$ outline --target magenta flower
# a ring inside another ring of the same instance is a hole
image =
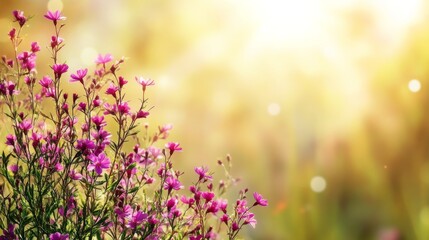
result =
[[[210,202],[214,197],[216,195],[212,192],[204,192],[203,191],[202,196],[206,201],[206,202]]]
[[[88,157],[91,161],[91,163],[89,164],[87,169],[90,171],[95,170],[95,172],[100,176],[103,170],[103,169],[107,169],[110,168],[110,159],[103,153],[101,153],[101,154],[97,156],[93,154]]]
[[[60,11],[56,10],[58,11],[53,12],[49,11],[43,16],[49,20],[53,21],[54,25],[58,24],[57,23],[57,21],[61,20],[65,20],[67,18],[63,16],[62,16]]]
[[[136,211],[132,216],[130,220],[126,226],[129,228],[134,229],[138,227],[140,225],[147,219],[148,215],[140,211]]]
[[[132,209],[130,205],[126,205],[121,208],[122,207],[116,207],[114,211],[118,216],[120,218],[123,220],[128,217],[131,216],[133,210]]]
[[[262,197],[262,195],[256,192],[255,191],[253,195],[256,202],[255,201],[254,205],[267,206],[268,206],[268,201]]]
[[[112,61],[113,57],[111,54],[107,54],[103,56],[104,55],[99,54],[96,60],[95,59],[95,63],[100,64],[105,64],[111,61]]]
[[[212,180],[212,176],[208,174],[207,175],[208,169],[207,167],[195,167],[194,170],[199,176],[199,180]]]
[[[24,133],[27,134],[29,130],[33,127],[31,121],[31,120],[26,119],[24,120],[23,121],[19,123],[19,127],[22,131],[23,130]]]
[[[119,87],[114,85],[114,84],[111,83],[109,87],[107,88],[106,93],[106,94],[111,95],[115,98],[116,98],[116,93],[119,89]]]
[[[182,151],[182,148],[181,148],[179,143],[175,142],[170,142],[165,145],[165,146],[168,150],[169,148],[170,154],[171,155],[176,151]]]
[[[18,22],[21,27],[24,25],[27,20],[28,19],[24,16],[24,12],[23,11],[15,10],[14,9],[13,14],[14,16],[16,21]]]
[[[52,240],[69,240],[69,234],[62,234],[58,232],[52,234],[50,234],[49,239]]]
[[[52,66],[52,68],[54,72],[57,79],[59,79],[63,73],[67,72],[68,70],[68,65],[66,64],[56,64]]]
[[[80,69],[78,70],[77,70],[76,74],[71,74],[71,79],[68,81],[72,82],[76,82],[78,81],[82,83],[83,85],[83,81],[86,75],[87,75],[88,69]]]
[[[49,88],[50,87],[52,82],[53,82],[51,78],[48,76],[44,76],[39,82],[40,85],[45,88]]]
[[[10,38],[10,40],[13,40],[15,38],[16,34],[16,29],[14,28],[12,28],[9,32],[8,34]]]
[[[3,235],[0,236],[0,240],[14,240],[19,238],[15,235],[14,231],[15,229],[15,228],[14,224],[8,224],[8,228],[7,229],[3,229]]]
[[[69,175],[70,178],[74,180],[80,180],[82,179],[82,175],[74,170],[70,170]]]
[[[130,108],[127,102],[122,102],[124,103],[120,103],[117,107],[119,113],[122,114],[128,114],[130,110]]]
[[[169,192],[174,189],[175,190],[179,190],[183,188],[183,187],[177,178],[176,178],[169,176],[165,181],[164,185],[164,189],[169,191]]]
[[[12,164],[14,165],[10,165],[9,168],[10,171],[15,174],[18,172],[19,168],[17,164]]]
[[[148,79],[141,77],[135,77],[136,81],[142,86],[143,91],[145,91],[147,86],[151,86],[155,84],[153,80],[152,79]]]
[[[51,48],[55,48],[55,47],[60,45],[64,40],[64,39],[59,37],[53,36],[51,38],[51,43],[50,41]]]
[[[31,45],[31,52],[35,53],[39,51],[40,51],[40,47],[37,42],[32,42]]]

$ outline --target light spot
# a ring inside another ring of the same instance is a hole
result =
[[[323,177],[319,176],[316,176],[311,179],[311,181],[310,186],[312,190],[313,191],[319,193],[324,191],[326,187],[326,181]]]
[[[60,0],[50,0],[48,3],[47,7],[49,11],[62,11],[63,9],[63,2]]]
[[[94,49],[90,47],[86,47],[88,48],[84,48],[81,53],[80,56],[82,63],[87,66],[93,65],[95,60],[97,57],[97,51]]]
[[[415,79],[411,80],[408,84],[408,87],[410,91],[415,93],[419,91],[420,91],[421,87],[421,84],[419,80]]]
[[[268,114],[272,115],[273,116],[277,116],[280,112],[281,108],[279,104],[277,103],[270,103],[267,108]]]

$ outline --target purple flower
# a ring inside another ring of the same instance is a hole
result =
[[[62,234],[58,232],[55,232],[57,233],[50,234],[49,239],[52,240],[69,240],[69,235],[67,234]]]
[[[54,48],[59,45],[64,41],[64,39],[59,37],[53,36],[51,38],[51,43],[50,41],[51,48]]]
[[[18,22],[21,27],[24,25],[27,20],[28,19],[24,16],[24,12],[23,11],[15,10],[14,9],[13,14],[14,16],[16,21]]]
[[[31,121],[31,120],[26,119],[24,120],[23,121],[19,123],[19,127],[22,131],[23,129],[24,134],[27,134],[29,130],[33,127]]]
[[[212,180],[212,176],[206,173],[208,172],[208,168],[206,167],[196,167],[194,168],[195,172],[199,175],[199,180]]]
[[[122,114],[128,114],[130,110],[130,108],[127,102],[122,102],[124,103],[120,103],[117,107],[119,113]]]
[[[40,51],[40,47],[37,42],[32,42],[31,45],[31,52],[35,53],[39,51]]]
[[[74,170],[70,170],[69,175],[70,178],[74,180],[80,180],[82,179],[82,175]]]
[[[134,229],[138,227],[141,224],[147,219],[148,215],[140,211],[136,211],[132,216],[130,220],[126,226],[132,229]]]
[[[203,191],[202,196],[206,201],[206,202],[210,202],[214,197],[216,195],[212,192],[204,192]]]
[[[136,81],[142,86],[143,91],[145,91],[148,86],[151,86],[155,84],[153,80],[152,79],[148,79],[141,77],[135,77]]]
[[[113,57],[111,54],[107,54],[103,56],[104,55],[99,54],[96,60],[95,59],[95,63],[100,64],[105,64],[111,61],[112,61]]]
[[[14,28],[12,28],[9,32],[8,34],[11,40],[13,40],[15,38],[16,34],[16,29]]]
[[[49,88],[50,87],[52,82],[53,82],[51,78],[48,76],[44,76],[39,82],[40,85],[45,88]]]
[[[255,201],[254,205],[267,206],[268,206],[268,201],[262,197],[262,195],[256,192],[255,191],[253,195],[256,202]]]
[[[57,10],[58,11],[53,12],[49,11],[44,15],[44,17],[52,21],[53,21],[54,25],[56,25],[58,20],[64,20],[67,18],[63,16],[61,16],[61,12]]]
[[[17,58],[18,58],[20,65],[22,69],[26,69],[29,71],[33,70],[35,68],[36,62],[36,55],[33,53],[28,52],[24,52],[20,54],[19,54]]]
[[[117,207],[116,207],[114,211],[118,216],[118,217],[122,219],[122,220],[129,217],[130,216],[131,216],[133,210],[132,209],[130,205],[127,205],[123,206],[123,208]]]
[[[10,171],[15,174],[18,172],[19,168],[17,164],[12,164],[14,165],[10,165],[9,168]]]
[[[95,172],[100,176],[103,170],[103,169],[107,169],[110,168],[110,159],[103,153],[102,153],[97,156],[93,154],[88,157],[91,161],[91,163],[89,164],[87,169],[90,171],[95,170]]]
[[[180,146],[180,144],[176,142],[170,142],[165,145],[165,146],[168,150],[169,148],[170,154],[171,155],[176,151],[180,151],[183,149]]]
[[[66,64],[56,64],[52,66],[52,68],[54,72],[57,79],[59,79],[63,73],[67,72],[68,68],[68,65]]]
[[[82,153],[85,155],[87,155],[91,152],[89,151],[95,149],[95,145],[96,146],[94,142],[88,139],[79,139],[78,141],[77,139],[76,149],[82,151]]]
[[[3,231],[3,235],[0,236],[0,240],[17,240],[18,238],[15,234],[14,232],[15,228],[14,224],[8,224],[8,229],[4,229]]]
[[[88,70],[89,69],[79,69],[81,70],[77,70],[76,74],[71,74],[71,77],[70,82],[74,82],[78,81],[82,83],[83,85],[83,80],[87,74]]]
[[[106,94],[111,95],[115,98],[116,98],[116,93],[119,89],[119,87],[114,85],[114,84],[111,83],[109,87],[107,88],[106,93]]]
[[[170,176],[165,180],[164,185],[164,189],[169,191],[169,192],[174,189],[174,190],[178,190],[183,188],[183,187],[177,178],[175,178]]]

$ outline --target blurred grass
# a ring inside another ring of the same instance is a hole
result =
[[[234,158],[234,174],[244,179],[239,187],[249,187],[251,191],[259,191],[271,201],[269,208],[257,210],[258,224],[256,229],[247,229],[244,234],[245,239],[429,239],[429,153],[428,96],[429,57],[428,4],[424,1],[323,1],[285,1],[281,4],[275,1],[96,1],[63,1],[64,13],[68,18],[63,32],[66,43],[62,59],[71,65],[71,72],[92,61],[90,53],[111,53],[116,57],[126,56],[130,58],[121,73],[132,83],[135,75],[151,76],[158,83],[150,92],[150,104],[155,105],[149,121],[153,128],[156,124],[171,123],[175,126],[171,139],[180,142],[185,151],[176,159],[181,168],[189,175],[194,165],[207,165],[218,171],[215,162],[229,152]],[[49,45],[49,24],[41,17],[48,7],[44,2],[22,1],[3,1],[0,10],[0,52],[11,55],[7,37],[12,10],[20,9],[33,16],[26,43],[39,40],[42,46]],[[314,176],[322,176],[328,184],[322,193],[313,192],[309,184]],[[48,72],[48,56],[46,51],[39,56],[39,77]],[[416,94],[408,89],[410,79],[418,79],[423,87]],[[274,105],[280,112],[267,109]]]

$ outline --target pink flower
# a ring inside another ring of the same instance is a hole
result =
[[[58,232],[55,232],[57,233],[50,234],[49,239],[52,240],[69,240],[69,235],[67,234],[62,234]]]
[[[153,80],[152,79],[148,79],[141,77],[135,77],[136,81],[142,86],[143,91],[145,91],[147,86],[151,86],[155,84]]]
[[[49,88],[52,82],[53,82],[51,78],[48,76],[44,76],[39,82],[40,85],[45,88]]]
[[[134,229],[138,227],[141,224],[147,219],[148,215],[140,211],[136,211],[138,212],[135,212],[130,220],[126,226],[132,229]]]
[[[24,25],[27,20],[28,19],[24,16],[24,12],[23,11],[15,10],[14,9],[13,14],[14,16],[16,21],[18,22],[21,27]]]
[[[11,40],[13,40],[15,38],[16,34],[16,29],[14,28],[12,28],[9,32],[8,34]]]
[[[212,176],[206,173],[208,172],[208,168],[206,167],[196,167],[194,168],[195,172],[199,175],[199,180],[212,180]]]
[[[216,195],[212,192],[204,192],[203,191],[202,196],[206,201],[206,202],[210,202],[214,197]]]
[[[82,179],[82,175],[74,170],[70,170],[69,175],[70,178],[74,180],[80,180]]]
[[[64,39],[59,37],[53,36],[51,38],[51,43],[50,41],[51,48],[54,48],[59,45],[64,41]]]
[[[132,209],[130,205],[126,205],[121,208],[120,207],[116,207],[114,211],[118,216],[120,218],[123,220],[128,217],[131,216],[133,210]]]
[[[122,114],[128,114],[130,110],[130,108],[127,102],[122,102],[124,103],[120,103],[117,107],[119,113]]]
[[[61,16],[61,12],[57,10],[58,11],[53,12],[49,11],[44,15],[44,17],[52,21],[53,21],[54,25],[56,25],[58,20],[64,20],[67,18],[63,16]]]
[[[15,174],[18,172],[19,168],[17,164],[12,164],[14,165],[10,165],[9,168],[10,171]]]
[[[127,83],[129,82],[123,78],[124,77],[120,76],[118,81],[119,83],[120,88],[121,88]]]
[[[32,42],[31,45],[31,52],[35,53],[39,51],[40,51],[40,47],[37,42]]]
[[[101,153],[101,154],[97,156],[93,154],[88,157],[92,162],[89,164],[87,169],[90,171],[93,170],[100,176],[103,170],[103,169],[107,169],[110,168],[110,159],[106,157],[107,156],[103,153]]]
[[[68,65],[66,64],[56,64],[52,66],[52,68],[55,74],[55,76],[58,80],[60,78],[62,74],[68,71]]]
[[[256,192],[255,191],[253,195],[256,202],[255,201],[254,205],[267,206],[268,206],[268,201],[262,197],[262,195]]]
[[[82,83],[83,85],[83,81],[86,75],[87,75],[88,69],[80,69],[78,70],[77,70],[76,74],[71,74],[71,79],[68,81],[72,82],[76,82],[78,81]]]
[[[183,188],[183,187],[177,178],[176,178],[169,176],[165,181],[164,185],[164,189],[169,191],[169,192],[174,189],[175,190],[179,190]]]
[[[170,142],[165,145],[165,147],[169,149],[170,153],[171,156],[175,151],[182,151],[182,148],[181,148],[179,143],[175,142]]]
[[[31,121],[31,120],[26,119],[24,120],[23,121],[19,123],[19,128],[24,131],[25,134],[27,134],[29,130],[33,127]]]
[[[110,86],[107,88],[106,93],[106,94],[111,95],[115,98],[116,98],[116,93],[119,89],[119,87],[114,85],[115,84],[110,83]]]
[[[111,61],[112,61],[113,57],[111,54],[107,54],[103,56],[104,55],[99,54],[96,60],[95,59],[95,63],[100,64],[105,64]]]

